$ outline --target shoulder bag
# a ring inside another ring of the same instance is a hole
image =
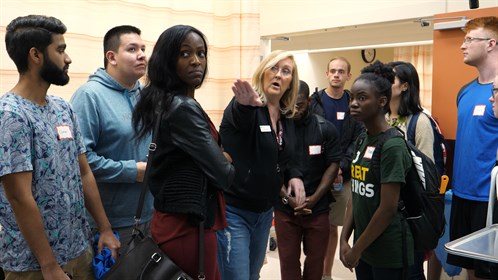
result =
[[[144,279],[149,280],[194,280],[179,268],[157,245],[151,237],[145,237],[139,228],[144,200],[148,184],[148,180],[150,168],[157,145],[158,134],[162,113],[157,113],[157,117],[153,133],[153,139],[149,147],[149,152],[147,166],[145,172],[142,190],[140,196],[136,212],[133,233],[128,249],[124,254],[119,257],[117,261],[106,274],[104,280],[110,280],[135,279],[140,280]],[[202,221],[199,226],[199,270],[198,279],[204,279],[204,226]],[[177,99],[173,98],[170,112],[176,109],[180,103]]]

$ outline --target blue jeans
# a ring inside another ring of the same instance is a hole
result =
[[[265,257],[273,214],[273,209],[260,213],[249,211],[226,205],[226,215],[229,227],[225,229],[217,232],[218,244],[218,262],[221,274],[223,280],[258,280],[260,272]]]

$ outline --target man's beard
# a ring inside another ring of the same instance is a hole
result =
[[[45,59],[41,69],[40,72],[41,77],[47,82],[51,84],[53,84],[61,86],[66,85],[69,81],[69,77],[65,70],[68,66],[69,65],[65,65],[62,69],[58,68],[48,56],[49,55],[45,53],[44,55]]]

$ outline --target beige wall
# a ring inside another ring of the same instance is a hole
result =
[[[32,14],[42,14],[56,17],[63,21],[68,29],[65,38],[67,45],[67,52],[73,61],[69,69],[70,83],[63,87],[52,86],[49,90],[49,94],[61,96],[68,100],[76,89],[87,80],[88,75],[103,65],[102,39],[106,31],[115,26],[125,24],[135,25],[142,30],[142,38],[147,46],[146,54],[150,55],[155,42],[162,31],[175,24],[185,24],[195,26],[207,36],[209,46],[208,59],[208,75],[203,87],[196,92],[196,98],[209,113],[215,124],[219,123],[224,108],[233,95],[231,88],[233,81],[238,78],[249,79],[259,62],[259,7],[257,1],[234,0],[171,0],[167,1],[151,0],[54,0],[50,1],[16,0],[0,0],[0,92],[3,93],[11,89],[17,81],[18,75],[15,66],[6,53],[4,40],[6,25],[17,16]]]
[[[261,12],[261,36],[272,36],[272,35],[340,27],[393,21],[410,18],[417,18],[431,16],[435,14],[466,10],[469,9],[469,0],[259,0]],[[498,0],[479,0],[480,8],[493,7],[498,6]],[[278,14],[274,13],[278,10]]]
[[[300,79],[306,81],[310,87],[310,90],[313,92],[317,86],[319,90],[326,87],[328,83],[326,79],[326,71],[328,63],[331,58],[341,56],[346,58],[351,64],[351,69],[352,77],[350,81],[346,83],[345,88],[349,89],[351,86],[355,78],[358,77],[362,68],[369,65],[362,60],[360,50],[351,50],[349,51],[323,52],[319,53],[307,53],[303,52],[295,54],[296,61],[298,66]],[[392,61],[394,52],[392,48],[382,48],[376,50],[376,60],[379,60],[383,62],[388,62]]]
[[[250,79],[260,59],[260,36],[317,29],[371,23],[380,23],[399,19],[429,16],[438,13],[468,9],[468,0],[436,0],[432,1],[416,0],[271,0],[119,0],[112,1],[101,0],[0,0],[0,93],[6,92],[16,83],[18,75],[13,64],[5,51],[4,37],[6,25],[16,16],[31,14],[45,14],[60,18],[69,27],[65,37],[68,45],[67,50],[73,61],[70,67],[71,82],[65,87],[51,87],[50,93],[69,99],[73,92],[103,63],[102,45],[102,37],[109,28],[122,24],[132,24],[142,29],[142,37],[147,45],[147,54],[151,52],[156,39],[164,29],[175,24],[187,24],[199,27],[207,36],[210,50],[209,55],[209,75],[203,87],[197,91],[196,97],[211,116],[215,124],[219,123],[223,109],[232,96],[231,85],[236,78]],[[312,89],[326,87],[326,80],[324,74],[326,64],[331,57],[344,56],[352,62],[353,79],[365,65],[361,59],[360,50],[306,54],[301,52],[296,54],[302,80],[307,81]],[[393,48],[378,48],[376,57],[384,62],[392,60]],[[480,8],[498,6],[498,0],[480,0]],[[360,38],[362,46],[371,43]],[[351,82],[345,86],[350,87]]]

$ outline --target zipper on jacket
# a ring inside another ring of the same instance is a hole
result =
[[[273,139],[273,141],[272,141],[276,147],[277,160],[276,171],[278,173],[282,172],[281,171],[281,169],[279,165],[279,146],[276,140],[277,138],[276,132],[274,131],[271,120],[268,107],[266,107],[266,111],[267,121],[269,121]],[[285,133],[282,133],[282,142],[283,140],[283,134]]]

